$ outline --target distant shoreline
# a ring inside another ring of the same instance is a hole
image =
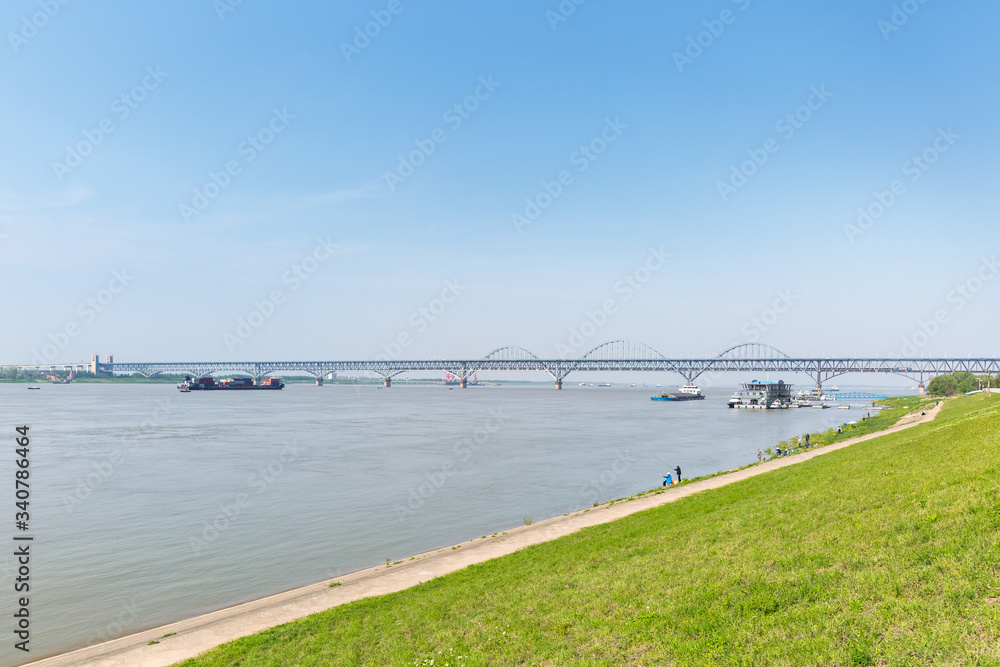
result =
[[[92,378],[76,378],[69,382],[54,382],[47,378],[23,379],[0,379],[0,386],[19,384],[46,385],[51,384],[126,384],[155,385],[174,384],[184,381],[185,374],[166,376],[162,375],[149,378],[124,376]],[[488,384],[472,385],[469,387],[526,386],[537,386],[552,387],[552,382],[545,380],[535,381],[527,380],[488,380]],[[369,380],[349,379],[324,379],[324,386],[336,385],[353,386],[383,386],[382,378],[374,378]],[[393,386],[445,386],[439,378],[423,378],[401,379],[393,379]],[[642,385],[631,386],[632,383],[612,382],[612,387],[617,388],[644,389],[652,391],[661,391],[674,385],[670,383],[664,383],[660,386]],[[315,378],[308,376],[281,376],[285,384],[296,384],[315,385]],[[907,387],[892,385],[871,385],[851,384],[852,389],[891,389],[905,392]],[[230,377],[246,377],[244,374],[212,376],[218,379]],[[738,386],[738,382],[730,385],[718,385],[719,388],[728,390]],[[902,392],[901,396],[917,395]],[[596,382],[594,387],[584,387],[588,389],[597,389]],[[572,388],[568,383],[565,388]],[[578,388],[572,384],[573,389]]]
[[[9,384],[123,384],[169,384],[178,383],[184,380],[185,375],[171,375],[169,376],[155,376],[151,378],[123,376],[117,377],[85,378],[77,378],[69,382],[54,382],[47,378],[25,379],[19,378],[15,380],[0,379],[0,385]],[[513,385],[524,386],[541,386],[550,387],[552,383],[548,381],[508,380],[499,380],[477,385],[469,385],[469,387],[489,387]],[[439,378],[413,378],[411,379],[393,379],[393,386],[445,386]],[[324,380],[324,386],[339,385],[383,386],[382,378],[374,378],[369,380],[347,379]],[[308,376],[281,376],[285,384],[315,384],[315,378]],[[239,374],[213,376],[220,380],[229,377],[247,377]],[[630,388],[654,390],[658,387],[643,387],[638,386]],[[625,383],[611,383],[617,386],[626,386]]]

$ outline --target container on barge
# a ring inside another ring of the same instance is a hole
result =
[[[211,377],[188,377],[176,387],[182,392],[189,392],[195,390],[279,390],[284,388],[284,382],[279,378],[266,378],[256,384],[252,378],[229,378],[217,382]]]

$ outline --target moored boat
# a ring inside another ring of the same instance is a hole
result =
[[[778,382],[753,380],[742,385],[743,389],[735,393],[728,403],[730,408],[745,409],[787,409],[792,405],[791,393],[792,385],[779,380]]]

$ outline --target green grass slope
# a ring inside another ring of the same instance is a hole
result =
[[[1000,665],[1000,398],[977,395],[951,401],[933,423],[868,441],[812,460],[688,498],[448,575],[399,593],[349,604],[224,645],[182,665],[187,667],[303,665]]]

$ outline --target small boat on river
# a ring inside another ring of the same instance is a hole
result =
[[[701,393],[700,388],[692,383],[689,382],[681,387],[677,393],[665,393],[660,396],[651,397],[651,400],[658,401],[679,401],[702,400],[706,397]]]

